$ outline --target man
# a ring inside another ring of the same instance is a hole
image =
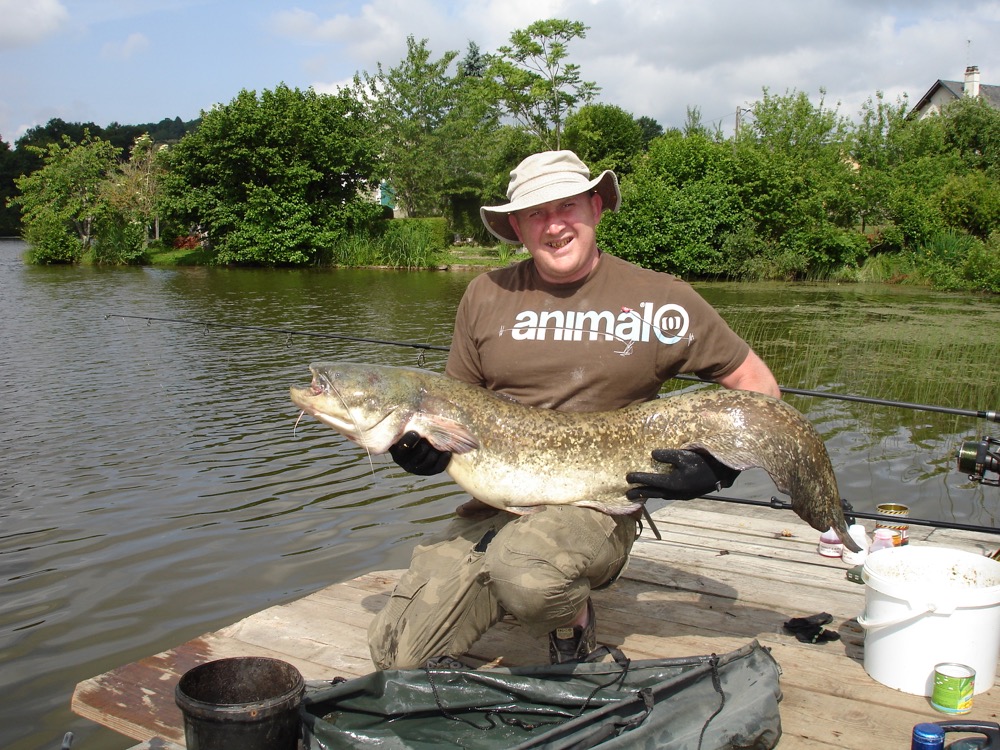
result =
[[[616,176],[609,170],[592,180],[588,169],[572,151],[550,151],[528,157],[511,172],[507,204],[480,209],[487,229],[503,242],[524,244],[531,258],[472,280],[459,306],[446,375],[506,394],[527,405],[570,411],[605,411],[656,398],[664,381],[681,372],[694,372],[727,388],[752,390],[780,397],[779,387],[767,366],[689,285],[670,275],[645,270],[600,251],[595,230],[604,210],[617,211],[621,200]],[[410,567],[368,631],[373,660],[378,668],[413,668],[433,659],[453,659],[465,653],[506,612],[516,617],[523,629],[534,636],[548,635],[550,660],[554,663],[583,659],[596,647],[596,619],[589,592],[612,583],[623,570],[636,535],[637,520],[570,506],[544,506],[536,513],[520,516],[492,509],[474,499],[463,505],[442,535],[415,549]],[[672,465],[670,472],[628,474],[629,497],[692,498],[732,483],[738,473],[709,457],[689,450],[654,451],[654,459]],[[450,457],[409,432],[390,451],[397,464],[414,474],[434,474],[446,469]]]

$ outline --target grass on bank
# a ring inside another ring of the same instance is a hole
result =
[[[871,256],[860,266],[843,268],[818,276],[810,276],[805,280],[850,283],[873,283],[921,286],[943,290],[1000,293],[1000,252],[990,247],[978,247],[955,252],[929,253],[888,253]],[[367,238],[358,238],[347,244],[328,261],[316,265],[331,267],[369,267],[403,269],[488,269],[504,267],[527,256],[523,248],[506,245],[492,247],[457,245],[448,248],[410,253],[399,247],[385,247]],[[157,267],[207,266],[214,264],[214,254],[207,248],[187,248],[151,247],[146,254],[146,264]],[[742,278],[746,281],[773,280],[769,275],[758,278]],[[92,258],[85,257],[82,262],[94,262]]]
[[[372,267],[406,269],[461,268],[496,268],[505,266],[526,256],[522,249],[509,246],[489,247],[458,245],[442,250],[421,250],[417,252],[407,252],[404,248],[383,245],[368,238],[354,238],[336,251],[330,261],[318,265],[334,267]],[[148,265],[164,267],[213,265],[214,254],[207,248],[182,249],[151,247],[147,253]]]
[[[730,277],[745,281],[793,280],[896,284],[931,287],[938,290],[1000,293],[1000,232],[984,241],[959,232],[945,231],[930,237],[918,250],[879,253],[869,256],[861,264],[809,272],[804,259],[789,257],[789,253],[761,257],[751,264],[744,263],[740,274]],[[401,269],[474,268],[488,269],[505,266],[524,257],[524,248],[503,244],[492,246],[448,242],[437,232],[426,231],[428,225],[414,223],[376,235],[354,234],[332,247],[320,249],[315,262],[316,267],[367,267]],[[212,249],[200,246],[171,247],[154,243],[144,250],[138,247],[126,257],[116,254],[104,257],[93,248],[76,261],[88,264],[106,264],[125,263],[166,267],[214,265],[217,257]]]

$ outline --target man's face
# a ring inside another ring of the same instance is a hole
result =
[[[591,194],[585,193],[517,211],[509,216],[511,226],[534,260],[540,276],[549,283],[564,284],[574,282],[585,277],[596,265],[599,255],[596,240],[596,227],[601,216],[602,200],[597,192]]]

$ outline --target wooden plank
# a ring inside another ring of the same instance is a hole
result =
[[[631,658],[646,659],[728,652],[755,638],[770,649],[781,667],[783,748],[868,748],[874,736],[904,747],[914,723],[941,719],[924,698],[889,689],[868,677],[863,668],[863,632],[853,619],[864,609],[865,587],[846,580],[846,564],[817,555],[818,534],[791,514],[756,508],[746,512],[706,500],[670,504],[653,514],[665,539],[657,542],[648,532],[636,542],[630,567],[616,585],[594,594],[600,642],[621,647]],[[183,743],[182,719],[172,696],[178,679],[186,670],[205,661],[239,655],[274,656],[296,665],[307,680],[360,676],[372,670],[365,633],[371,618],[382,606],[401,571],[381,571],[333,585],[291,602],[280,604],[177,647],[80,683],[72,699],[75,712],[142,742],[141,749],[176,750],[167,743]],[[463,659],[472,665],[515,665],[547,662],[546,640],[525,637],[516,622],[508,618],[489,631]],[[841,634],[840,641],[823,644],[802,644],[781,628],[786,619],[824,611],[834,616],[828,628]],[[992,551],[1000,543],[995,535],[924,529],[911,533],[911,539],[979,552]],[[999,690],[976,696],[974,715],[994,719],[1000,711]]]
[[[264,656],[282,659],[296,666],[307,680],[330,678],[339,675],[353,677],[370,672],[372,667],[361,621],[372,616],[398,577],[397,573],[370,574],[344,584],[337,584],[298,600],[270,608],[224,628],[157,655],[119,668],[80,683],[74,692],[70,708],[76,713],[134,739],[147,741],[157,737],[183,743],[182,716],[174,701],[174,691],[181,675],[194,666],[212,660],[237,656]],[[338,621],[337,616],[349,611],[355,624]],[[365,599],[372,601],[374,609],[364,609],[361,605]]]

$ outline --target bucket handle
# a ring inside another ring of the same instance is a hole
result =
[[[928,613],[935,614],[949,615],[953,613],[956,607],[953,602],[940,604],[928,603],[914,609],[914,604],[910,602],[910,610],[901,616],[879,621],[870,621],[864,612],[856,618],[859,625],[867,631],[874,631],[908,622]]]

